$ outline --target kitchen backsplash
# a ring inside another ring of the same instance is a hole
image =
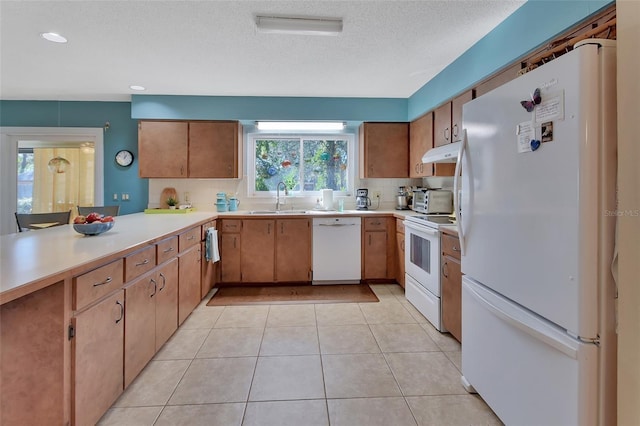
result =
[[[246,178],[240,179],[149,179],[149,201],[148,208],[157,208],[160,204],[160,194],[164,188],[171,187],[176,189],[180,204],[190,203],[195,208],[202,211],[215,211],[216,193],[225,191],[229,196],[236,195],[241,202],[238,210],[258,210],[275,208],[275,197],[247,197],[247,183]],[[399,186],[423,186],[448,188],[452,186],[452,178],[433,177],[435,178],[413,179],[356,179],[354,189],[367,188],[372,199],[372,208],[377,208],[377,202],[372,195],[379,190],[381,194],[380,209],[393,209],[396,205],[396,197]],[[286,198],[284,209],[313,209],[319,196],[306,197],[290,196]],[[334,202],[336,206],[340,198],[344,198],[344,209],[349,210],[355,209],[355,192],[348,196],[342,197],[334,195]]]

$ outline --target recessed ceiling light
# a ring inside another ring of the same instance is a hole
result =
[[[49,41],[57,43],[66,43],[67,39],[61,35],[53,32],[46,32],[40,34],[42,38],[43,38]]]
[[[263,16],[257,15],[255,19],[257,30],[264,33],[292,34],[307,35],[339,35],[343,30],[343,21],[339,18],[328,18],[273,16]]]
[[[143,91],[147,89],[146,88],[142,86],[138,85],[132,85],[130,86],[129,86],[131,90],[139,91]]]

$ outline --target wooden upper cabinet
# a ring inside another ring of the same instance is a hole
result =
[[[441,146],[450,143],[455,142],[461,138],[462,134],[462,105],[467,102],[473,99],[474,95],[474,90],[469,90],[443,105],[438,108],[434,111],[434,146]]]
[[[188,141],[188,123],[172,121],[139,121],[138,126],[138,148],[139,176],[144,178],[163,177],[187,177]]]
[[[409,176],[408,170],[409,160],[409,123],[378,123],[366,122],[361,125],[359,134],[360,164],[360,178],[405,178]]]
[[[139,176],[149,178],[159,177],[228,178],[236,178],[241,176],[240,158],[241,154],[242,126],[237,121],[164,121],[144,120],[139,122],[138,137]]]
[[[238,144],[242,136],[242,126],[237,122],[232,121],[226,122],[189,122],[189,177],[198,178],[235,178],[240,177],[238,172],[239,158],[239,149]]]
[[[451,142],[455,142],[461,139],[462,137],[463,122],[462,121],[462,108],[464,104],[470,101],[474,98],[474,92],[475,91],[471,90],[464,93],[453,99],[451,103],[452,107],[451,113],[452,115],[452,138]]]
[[[439,107],[434,111],[434,146],[436,147],[451,143],[451,102],[447,102]]]
[[[419,178],[433,175],[433,164],[422,164],[422,158],[425,153],[433,147],[433,113],[429,112],[410,123],[410,129],[409,133],[410,143],[410,152],[409,175],[412,178]]]

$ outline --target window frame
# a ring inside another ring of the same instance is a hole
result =
[[[341,132],[337,133],[325,132],[320,133],[310,132],[298,132],[289,133],[275,132],[256,132],[247,134],[248,142],[246,159],[247,161],[247,196],[253,198],[272,198],[276,195],[276,190],[268,191],[256,191],[255,186],[255,179],[256,175],[255,171],[256,163],[255,158],[256,140],[269,139],[285,139],[294,140],[298,139],[302,149],[304,140],[338,139],[347,141],[347,191],[333,191],[334,195],[339,196],[350,196],[354,191],[356,167],[358,166],[355,154],[356,134]],[[301,189],[296,191],[289,190],[289,196],[301,198],[316,198],[322,195],[321,190],[313,191],[305,191],[302,184]],[[303,171],[300,177],[302,178]]]

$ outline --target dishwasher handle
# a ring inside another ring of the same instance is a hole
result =
[[[339,227],[350,226],[357,226],[357,224],[352,223],[348,224],[338,223],[332,223],[328,224],[326,223],[322,223],[315,226]]]

